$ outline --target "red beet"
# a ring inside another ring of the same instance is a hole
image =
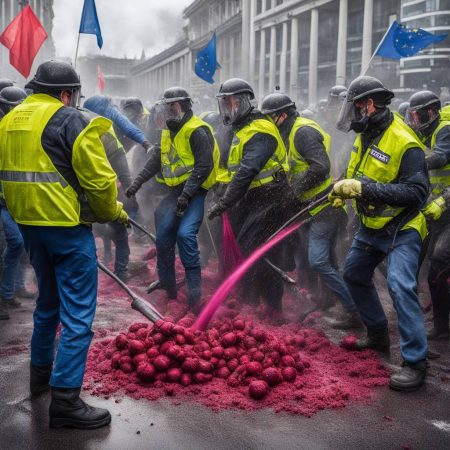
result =
[[[258,400],[264,398],[269,393],[270,389],[268,383],[262,380],[255,380],[250,383],[249,388],[249,393],[251,397]]]
[[[222,343],[224,347],[229,347],[233,346],[236,342],[236,334],[232,332],[231,332],[224,334],[222,337]]]
[[[263,370],[262,375],[263,380],[267,382],[270,386],[274,386],[278,384],[282,381],[282,378],[280,373],[278,369],[274,368],[268,368]]]
[[[252,355],[252,359],[255,361],[262,362],[264,360],[265,356],[261,351],[257,351]]]
[[[237,319],[233,321],[233,326],[235,330],[244,330],[245,328],[245,321],[242,319]]]
[[[164,319],[160,319],[156,321],[154,325],[155,327],[159,329],[165,322],[165,320]]]
[[[227,365],[226,361],[223,359],[221,359],[217,362],[216,367],[219,368],[226,367]]]
[[[165,354],[169,357],[173,359],[175,359],[177,354],[181,351],[181,347],[180,347],[177,345],[173,345],[169,347]],[[162,353],[164,353],[163,351]]]
[[[228,381],[227,379],[227,384],[231,387],[237,387],[241,384],[240,383],[239,379],[235,376],[229,376]]]
[[[252,376],[254,376],[259,375],[262,369],[262,367],[260,363],[255,361],[251,361],[253,362],[250,362],[245,365],[247,373]]]
[[[156,373],[155,380],[161,382],[165,382],[167,378],[167,373],[165,372],[158,372],[160,373]]]
[[[181,376],[180,380],[180,384],[184,386],[189,386],[192,382],[192,378],[191,374],[187,373],[183,373]]]
[[[175,342],[179,345],[184,345],[186,342],[186,338],[181,334],[177,334],[175,337]]]
[[[284,355],[281,359],[281,364],[286,367],[294,367],[295,365],[295,361],[293,357],[289,355]]]
[[[167,336],[171,336],[174,326],[174,324],[170,322],[165,322],[165,323],[161,325],[160,330],[163,335]]]
[[[170,365],[170,360],[167,356],[163,355],[159,355],[154,359],[153,363],[155,367],[159,372],[163,372],[167,371]]]
[[[230,359],[232,360],[228,361],[227,366],[230,371],[230,372],[234,372],[237,368],[239,365],[239,363],[237,359]]]
[[[120,365],[126,364],[130,364],[132,363],[132,359],[131,357],[127,355],[122,355],[120,359]]]
[[[133,371],[133,367],[131,363],[123,363],[125,364],[121,364],[120,369],[125,373],[131,373]]]
[[[145,341],[146,338],[148,334],[148,330],[145,328],[140,328],[136,333],[136,338],[140,340]]]
[[[130,342],[129,340],[128,346],[130,355],[135,355],[144,352],[144,344],[142,341],[138,340],[131,340]]]
[[[274,351],[270,352],[269,357],[275,362],[273,363],[277,363],[280,359],[280,356],[278,352],[277,351]]]
[[[255,328],[255,329],[252,330],[252,335],[257,341],[262,342],[266,341],[267,337],[267,333],[264,330]]]
[[[165,341],[163,334],[161,333],[156,333],[153,335],[153,339],[156,344],[160,344]]]
[[[199,384],[203,384],[207,382],[208,380],[208,379],[207,375],[201,372],[196,372],[193,377],[194,381]]]
[[[116,338],[115,343],[116,347],[121,350],[126,348],[128,344],[128,340],[126,336],[123,334],[119,334]]]
[[[182,375],[182,372],[180,368],[172,368],[167,371],[167,381],[172,383],[176,383],[179,382]]]
[[[227,367],[223,367],[219,369],[218,368],[217,375],[218,377],[223,379],[227,379],[230,375],[230,372],[228,368]]]
[[[148,358],[152,359],[157,357],[159,354],[159,350],[153,347],[154,348],[149,348],[146,353],[148,357]]]
[[[137,376],[143,381],[153,381],[156,375],[156,371],[153,365],[149,363],[145,364],[141,364],[137,367],[136,372]]]
[[[131,325],[128,330],[129,332],[136,333],[138,330],[147,328],[149,324],[141,322],[136,322]]]
[[[201,372],[206,374],[211,372],[213,369],[212,365],[209,361],[201,360],[199,362],[199,366],[198,370]]]
[[[199,360],[196,358],[185,358],[187,359],[183,362],[182,367],[183,371],[190,373],[193,373],[197,371],[199,367]]]
[[[145,340],[144,344],[146,348],[149,348],[153,346],[154,345],[154,341],[153,338],[148,336]]]
[[[224,359],[229,360],[236,358],[238,354],[237,349],[234,347],[229,347],[224,350]]]
[[[205,350],[204,352],[203,350],[202,357],[206,360],[210,360],[212,357],[212,352],[209,350]]]
[[[184,327],[179,325],[175,325],[172,330],[173,333],[175,334],[179,334],[183,335],[185,331],[185,329]]]
[[[265,368],[272,367],[274,363],[272,359],[270,358],[265,358],[265,359],[263,363],[263,368]]]
[[[215,347],[213,347],[211,351],[213,356],[219,358],[223,357],[224,351],[223,347],[217,346]]]
[[[115,369],[119,369],[120,367],[120,360],[122,355],[120,353],[116,353],[112,356],[111,361],[111,367]]]
[[[128,332],[126,336],[127,336],[127,338],[129,341],[132,340],[136,339],[136,333],[132,332]]]
[[[195,339],[195,335],[193,334],[191,330],[186,330],[184,334],[184,336],[186,340],[187,343],[192,344],[194,343]]]
[[[296,369],[295,369],[292,367],[284,367],[282,370],[282,376],[284,380],[290,382],[294,382],[296,378],[297,374]]]
[[[141,363],[149,361],[148,360],[147,356],[145,353],[141,353],[134,356],[132,361],[135,367],[139,366]]]
[[[244,345],[247,349],[250,349],[256,346],[257,344],[257,342],[255,338],[251,336],[246,336],[243,341]]]
[[[179,362],[183,362],[184,361],[186,357],[186,353],[182,350],[180,350],[174,357],[175,360]]]
[[[239,359],[240,364],[246,364],[250,362],[251,360],[251,358],[247,355],[243,354],[245,355],[242,355]]]

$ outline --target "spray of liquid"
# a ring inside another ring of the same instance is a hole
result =
[[[205,330],[208,324],[216,311],[236,285],[254,263],[258,260],[272,248],[285,238],[298,229],[303,223],[303,222],[292,225],[279,233],[272,239],[261,246],[257,249],[237,267],[235,271],[229,275],[216,291],[208,303],[204,308],[197,319],[192,328],[195,330]]]
[[[227,214],[225,212],[222,216],[222,231],[223,253],[223,274],[226,275],[230,274],[237,266],[242,263],[243,259],[230,222]]]

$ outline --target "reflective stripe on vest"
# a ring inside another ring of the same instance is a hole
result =
[[[172,139],[170,130],[163,130],[161,137],[161,177],[157,175],[156,180],[169,186],[176,186],[181,184],[187,180],[194,167],[195,160],[190,145],[190,138],[193,132],[200,127],[207,127],[210,131],[214,141],[213,159],[214,163],[212,170],[205,182],[201,185],[204,189],[208,189],[213,186],[216,180],[217,173],[220,155],[217,143],[214,138],[212,128],[198,117],[193,115],[182,127]]]
[[[444,189],[450,185],[450,162],[449,164],[434,170],[429,171],[431,186],[432,184],[432,193],[431,195],[432,199],[439,197]],[[446,127],[450,127],[450,120],[444,115],[445,119],[443,121],[442,118],[443,115],[441,111],[441,120],[439,124],[436,129],[433,133],[430,146],[432,152],[435,147],[437,135],[442,129]]]
[[[267,134],[274,137],[277,142],[276,150],[260,172],[255,176],[250,184],[249,189],[261,186],[268,183],[272,182],[274,178],[274,174],[281,170],[288,174],[289,168],[286,149],[278,129],[270,117],[266,116],[264,118],[256,119],[245,126],[236,132],[233,138],[228,158],[227,165],[230,182],[239,168],[243,153],[244,146],[255,134],[260,133]]]
[[[323,144],[329,159],[331,144],[330,136],[314,121],[303,117],[297,117],[291,130],[289,136],[289,149],[290,179],[294,174],[305,173],[309,168],[309,163],[303,158],[295,147],[295,136],[300,129],[305,126],[309,126],[319,132],[323,139]],[[299,196],[299,200],[304,201],[308,201],[313,200],[318,197],[328,189],[332,182],[331,171],[330,171],[326,180],[310,189],[304,192]],[[317,207],[310,211],[310,214],[314,216],[329,205],[326,203]]]
[[[14,108],[0,123],[0,146],[2,153],[0,160],[0,172],[3,194],[9,211],[16,222],[27,225],[46,226],[74,226],[80,224],[80,204],[77,193],[65,180],[57,170],[42,146],[41,140],[43,131],[52,117],[63,105],[59,100],[44,94],[34,94],[25,99],[23,103]]]
[[[397,178],[403,155],[410,148],[425,148],[416,136],[402,120],[394,115],[394,120],[384,132],[377,146],[373,144],[368,147],[363,156],[362,151],[361,134],[356,137],[347,172],[347,178],[354,178],[368,182],[387,183],[394,183]],[[357,199],[356,202],[361,221],[364,226],[374,229],[382,229],[395,217],[402,213],[406,209],[402,207],[395,207],[385,204],[373,203],[363,199]],[[412,228],[417,230],[423,239],[427,234],[425,218],[421,212],[403,227],[403,229]]]

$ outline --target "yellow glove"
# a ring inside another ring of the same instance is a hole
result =
[[[360,197],[362,193],[362,186],[360,181],[353,179],[345,179],[335,183],[332,190],[328,196],[328,199],[332,207],[337,208],[343,207],[345,204],[345,199],[351,198]]]
[[[360,181],[353,179],[345,179],[335,183],[332,190],[331,194],[333,194],[344,199],[354,198],[362,196],[362,186]]]
[[[441,216],[442,214],[447,208],[445,199],[441,196],[440,196],[428,204],[422,211],[424,215],[433,219],[434,220],[438,220]]]
[[[118,204],[118,208],[120,208],[120,211],[118,216],[115,221],[121,224],[128,224],[128,216],[127,212],[123,209],[123,206],[121,202],[117,202]]]

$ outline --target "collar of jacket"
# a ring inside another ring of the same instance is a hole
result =
[[[369,123],[367,129],[361,135],[363,147],[365,150],[369,144],[378,136],[386,130],[392,122],[393,118],[393,115],[387,106],[370,117]]]
[[[186,122],[192,118],[193,114],[192,110],[188,110],[190,111],[187,111],[180,122],[175,129],[169,129],[171,133],[171,137],[174,138],[177,133],[179,132]]]

